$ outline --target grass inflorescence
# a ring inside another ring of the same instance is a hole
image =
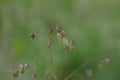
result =
[[[50,60],[51,58],[50,62],[52,66],[53,66],[57,65],[54,62],[54,54],[53,54],[51,49],[53,44],[54,44],[53,40],[55,40],[52,38],[55,38],[51,35],[55,34],[57,39],[56,43],[57,41],[60,42],[62,45],[63,43],[63,50],[68,51],[66,52],[71,51],[75,51],[77,47],[76,46],[74,40],[71,39],[69,35],[68,37],[66,33],[61,26],[57,26],[54,28],[48,28],[48,40],[47,45],[49,50],[50,56]],[[10,71],[11,75],[16,78],[20,77],[25,73],[26,69],[29,69],[27,68],[31,69],[29,64],[27,63],[21,63],[17,65],[12,67]],[[91,63],[97,59],[99,58],[93,58],[89,60],[82,65],[81,65],[67,76],[63,79],[66,80],[70,80],[70,78],[74,76],[79,71],[84,67]],[[46,80],[59,80],[58,76],[55,71],[51,69],[52,70],[46,70],[44,73],[45,76],[44,76]],[[98,63],[98,68],[101,69],[106,65],[109,64],[110,60],[111,59],[107,57],[100,61],[99,65]],[[35,73],[34,70],[32,70],[31,77],[32,80],[40,80],[40,77],[38,75],[40,74]],[[88,77],[90,77],[94,75],[93,70],[94,69],[88,68],[87,68],[85,72]],[[39,37],[38,35],[34,33],[30,33],[30,36],[31,40],[37,39]],[[69,55],[71,55],[70,53]]]

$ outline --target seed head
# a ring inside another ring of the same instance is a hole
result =
[[[37,79],[37,74],[36,73],[32,73],[32,78],[33,80]]]
[[[109,58],[104,58],[98,65],[98,66],[101,70],[105,65],[109,64],[110,60]]]
[[[76,48],[74,41],[71,41],[70,43],[70,47],[72,48],[73,52]]]
[[[61,32],[62,30],[63,29],[59,26],[56,26],[56,30],[57,32]]]
[[[61,33],[58,32],[57,35],[58,40],[60,40],[60,42],[62,38]]]
[[[63,43],[69,47],[70,45],[70,38],[65,38],[67,37],[63,38]]]
[[[63,31],[57,33],[58,40],[62,41],[61,40],[65,37],[65,32]]]
[[[64,47],[65,51],[68,51],[69,50],[69,46],[65,45]]]
[[[110,59],[108,58],[104,58],[106,59],[103,59],[101,63],[104,64],[108,64],[110,61]]]
[[[53,29],[51,28],[48,29],[48,34],[51,35],[53,31]]]
[[[11,69],[10,72],[11,73],[13,77],[18,77],[18,75],[19,73],[17,68],[15,67]]]
[[[32,33],[31,32],[30,36],[32,40],[36,38],[36,34]]]
[[[24,65],[25,68],[30,68],[30,65],[26,63]]]
[[[52,40],[50,38],[48,41],[48,48],[51,48],[52,44]]]
[[[87,69],[86,72],[87,76],[89,77],[93,75],[92,69]]]
[[[19,71],[23,74],[25,70],[25,69],[24,66],[25,68],[24,64],[19,64]]]
[[[65,37],[65,32],[63,31],[61,31],[61,36],[62,38]]]

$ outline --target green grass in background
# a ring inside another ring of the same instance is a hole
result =
[[[119,74],[120,74],[119,70],[120,64],[119,65],[120,55],[120,14],[119,5],[120,1],[118,0],[95,0],[97,1],[91,0],[37,0],[0,0],[0,79],[3,80],[13,80],[9,73],[10,68],[15,65],[23,62],[28,63],[32,66],[31,67],[29,71],[24,74],[24,76],[21,76],[21,80],[30,80],[31,78],[31,72],[34,71],[37,73],[40,80],[45,80],[44,75],[45,71],[51,68],[49,51],[47,47],[47,39],[48,39],[46,31],[48,27],[55,27],[56,24],[60,25],[71,39],[75,41],[77,48],[75,53],[70,52],[66,54],[60,42],[55,39],[55,44],[53,44],[52,51],[54,59],[56,62],[56,66],[52,67],[57,74],[59,78],[59,80],[62,80],[74,70],[83,64],[87,61],[97,56],[110,57],[111,61],[111,62],[105,69],[101,71],[97,69],[98,61],[99,63],[100,59],[96,60],[92,63],[83,68],[82,70],[78,72],[78,74],[85,75],[85,70],[88,68],[92,68],[94,72],[93,76],[94,80],[118,80],[120,79]],[[36,40],[31,40],[29,36],[31,32],[40,34],[40,38]],[[74,76],[69,80],[80,80],[78,79],[84,80],[80,77],[78,76]],[[36,64],[38,65],[36,69]]]

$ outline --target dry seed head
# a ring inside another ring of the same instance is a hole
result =
[[[58,32],[57,35],[58,40],[60,40],[60,42],[62,38],[61,33]]]
[[[25,69],[24,66],[25,68],[24,64],[19,64],[19,71],[23,74],[25,70]]]
[[[108,58],[104,58],[106,59],[103,59],[101,63],[104,64],[108,64],[110,61],[110,59]]]
[[[71,46],[72,50],[75,50],[76,48],[74,41],[71,41],[70,44],[70,48]]]
[[[89,77],[93,75],[92,69],[87,69],[86,72],[87,76]]]
[[[57,32],[61,32],[62,30],[63,29],[59,26],[56,26],[56,30]]]
[[[37,74],[36,73],[32,73],[32,78],[33,80],[37,79]]]
[[[65,45],[66,43],[66,38],[65,36],[62,40]]]
[[[70,47],[66,45],[63,47],[67,49]]]
[[[69,50],[69,46],[65,45],[64,47],[65,51],[68,51]]]
[[[13,77],[18,77],[18,73],[19,75],[18,70],[17,68],[13,68],[10,70],[10,74],[11,73]]]
[[[48,34],[51,35],[53,31],[53,29],[51,28],[48,29]]]
[[[62,41],[61,40],[65,37],[65,32],[63,31],[57,33],[58,40]]]
[[[105,58],[101,61],[102,62],[98,64],[98,66],[101,70],[103,67],[104,66],[106,66],[104,65],[109,64],[110,60],[109,58]]]
[[[66,38],[65,41],[66,45],[68,45],[69,47],[70,42],[70,38]]]
[[[51,48],[52,44],[52,40],[50,38],[48,41],[48,48]]]
[[[32,33],[30,33],[30,36],[32,40],[36,38],[36,34]]]
[[[65,32],[63,31],[60,32],[61,34],[62,39],[64,36],[65,38]]]
[[[69,47],[70,45],[70,39],[65,37],[63,39],[63,43]]]
[[[24,65],[25,68],[30,68],[30,65],[26,63]]]

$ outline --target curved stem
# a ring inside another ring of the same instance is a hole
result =
[[[63,80],[68,80],[69,79],[74,75],[81,69],[85,66],[87,65],[95,59],[96,58],[92,58],[92,59],[88,61],[84,64],[79,67],[75,70],[69,75]]]

